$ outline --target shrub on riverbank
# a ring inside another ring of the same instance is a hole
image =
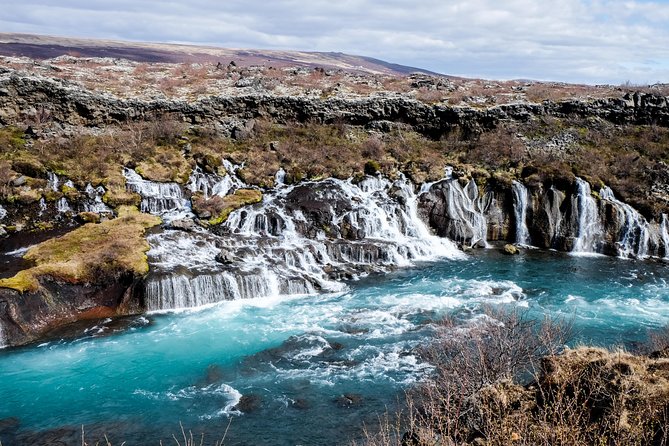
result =
[[[380,433],[368,435],[366,444],[411,446],[440,445],[669,445],[669,360],[666,348],[650,356],[632,354],[619,350],[585,347],[561,349],[569,334],[568,325],[561,323],[531,321],[513,313],[488,316],[473,327],[459,327],[447,322],[436,342],[427,349],[425,355],[435,366],[434,378],[408,393],[406,412],[396,422],[384,421]]]

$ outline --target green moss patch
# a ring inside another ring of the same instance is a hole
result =
[[[244,206],[261,202],[262,200],[262,191],[255,189],[238,189],[232,194],[222,197],[216,196],[209,199],[205,199],[200,196],[193,196],[193,209],[199,216],[209,218],[208,223],[212,225],[217,225],[226,221],[231,212]]]
[[[45,241],[28,250],[24,258],[34,263],[33,267],[19,272],[14,277],[0,280],[0,287],[11,288],[21,292],[39,290],[39,278],[46,276],[69,283],[95,283],[129,272],[139,277],[149,272],[146,253],[150,247],[144,237],[146,229],[161,223],[158,217],[142,213],[131,207],[119,207],[117,218],[97,224],[89,223],[62,236]]]

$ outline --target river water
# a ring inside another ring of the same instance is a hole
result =
[[[463,259],[426,262],[383,275],[373,275],[348,283],[345,291],[324,294],[236,300],[193,309],[149,314],[120,321],[101,321],[94,327],[82,327],[37,345],[0,351],[0,421],[0,434],[3,445],[44,444],[45,438],[59,439],[64,444],[81,444],[81,425],[85,425],[86,437],[96,441],[105,432],[112,444],[141,445],[175,444],[171,434],[180,434],[180,422],[198,438],[204,432],[206,444],[212,444],[228,430],[225,445],[314,445],[345,444],[361,435],[363,423],[373,426],[379,414],[395,408],[406,388],[430,375],[430,366],[421,360],[415,349],[433,335],[436,322],[449,313],[464,323],[473,323],[488,305],[524,311],[531,317],[560,316],[573,319],[578,336],[575,342],[629,346],[644,339],[648,330],[669,323],[669,277],[665,263],[596,256],[580,256],[528,249],[518,256],[504,256],[493,248],[474,252]]]

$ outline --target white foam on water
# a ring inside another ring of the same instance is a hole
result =
[[[577,300],[582,300],[583,298],[582,296],[574,295],[569,294],[565,299],[564,302],[567,303]]]
[[[307,344],[307,347],[292,353],[287,353],[286,358],[296,360],[307,360],[319,355],[326,351],[327,349],[331,349],[331,345],[326,339],[321,336],[310,334],[306,334],[295,337],[295,342],[302,342]]]
[[[463,305],[464,301],[454,296],[448,295],[425,294],[421,293],[400,294],[390,293],[380,297],[380,302],[382,303],[393,312],[397,313],[399,312],[406,313],[451,309]]]
[[[228,384],[223,383],[221,384],[211,384],[205,387],[191,386],[174,391],[158,392],[141,389],[136,389],[133,394],[152,400],[160,402],[175,402],[183,400],[198,400],[216,398],[224,399],[225,403],[223,408],[211,414],[201,416],[200,419],[208,419],[217,418],[222,416],[241,415],[240,411],[233,408],[240,402],[242,395],[240,392]]]

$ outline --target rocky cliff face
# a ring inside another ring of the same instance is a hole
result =
[[[85,90],[80,85],[61,80],[23,74],[0,68],[0,123],[7,125],[20,122],[35,114],[38,109],[48,109],[51,120],[68,125],[99,126],[138,120],[149,120],[159,116],[169,115],[193,124],[218,123],[229,131],[234,131],[236,122],[256,118],[265,118],[281,122],[306,122],[311,121],[325,123],[341,122],[386,130],[393,127],[393,123],[406,125],[423,134],[438,138],[455,126],[473,130],[494,127],[498,122],[506,120],[524,121],[537,116],[563,116],[597,117],[618,124],[649,124],[669,126],[669,107],[666,97],[652,94],[636,94],[618,98],[599,99],[590,101],[574,100],[554,102],[510,104],[478,109],[477,108],[427,104],[408,97],[389,97],[377,96],[353,99],[336,97],[325,99],[310,97],[281,96],[274,94],[256,94],[233,97],[227,96],[215,96],[193,102],[170,100],[142,100],[120,99],[111,95]]]
[[[140,299],[142,288],[136,289],[136,279],[130,274],[111,281],[101,281],[92,285],[88,284],[75,285],[44,278],[38,291],[21,292],[6,288],[0,288],[0,339],[4,345],[20,345],[32,342],[43,337],[53,330],[73,322],[142,313],[144,309]]]

